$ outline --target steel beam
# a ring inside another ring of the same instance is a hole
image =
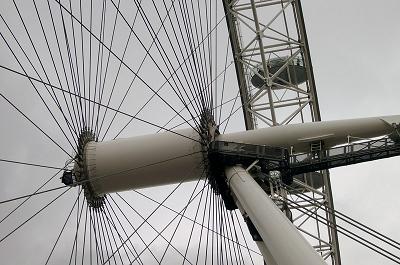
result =
[[[226,168],[226,173],[228,184],[237,202],[249,217],[259,233],[263,242],[268,254],[263,256],[267,264],[292,265],[327,265],[322,258],[299,232],[293,224],[279,208],[275,204],[247,171],[239,166]]]

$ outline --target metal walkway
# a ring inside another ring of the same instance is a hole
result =
[[[210,162],[226,165],[232,165],[241,164],[248,167],[258,159],[258,164],[263,172],[267,173],[275,170],[279,171],[284,175],[291,178],[295,175],[327,169],[354,164],[376,160],[400,155],[400,141],[394,141],[389,137],[385,137],[380,139],[371,140],[325,149],[321,143],[314,143],[310,145],[310,152],[298,154],[289,154],[288,150],[284,148],[254,145],[230,142],[218,141],[211,143],[209,151]]]

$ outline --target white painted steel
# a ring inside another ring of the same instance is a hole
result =
[[[400,115],[394,115],[396,116],[377,117],[342,120],[317,122],[285,125],[240,132],[220,135],[217,140],[252,144],[285,147],[289,149],[292,147],[294,152],[305,152],[309,151],[311,142],[319,141],[323,141],[325,147],[331,147],[337,145],[346,143],[348,140],[348,136],[363,138],[370,138],[377,137],[389,134],[394,131],[392,124],[395,123],[400,124]]]
[[[264,258],[267,264],[271,264],[288,265],[327,265],[322,258],[299,232],[286,216],[280,210],[246,170],[238,166],[227,168],[225,172],[229,186],[235,197],[251,220],[262,238],[268,254]]]
[[[90,142],[85,149],[85,157],[89,179],[92,180],[92,185],[96,194],[103,194],[132,189],[176,183],[183,181],[188,181],[197,180],[201,175],[203,171],[202,163],[203,157],[200,143],[196,141],[180,136],[183,135],[193,139],[198,140],[199,136],[193,129],[178,130],[176,133],[166,132],[157,134],[140,136],[103,142]]]
[[[88,177],[91,181],[95,193],[102,194],[132,189],[163,185],[199,179],[203,171],[203,159],[202,148],[199,142],[191,140],[200,138],[193,129],[186,129],[175,132],[178,134],[168,132],[103,142],[90,142],[85,148],[85,162],[87,166]],[[307,151],[311,141],[323,140],[325,145],[329,147],[347,142],[348,136],[367,138],[380,136],[392,133],[394,129],[391,123],[400,123],[400,116],[381,117],[334,121],[318,122],[279,126],[234,133],[219,135],[216,140],[237,142],[262,145],[279,146],[288,148],[293,147],[296,152]],[[185,138],[180,135],[186,136],[192,139]]]

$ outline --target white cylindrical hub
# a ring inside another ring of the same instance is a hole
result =
[[[102,142],[91,142],[86,145],[85,150],[85,161],[88,177],[95,193],[99,195],[120,191],[182,182],[196,180],[201,177],[203,171],[203,155],[198,133],[191,129],[176,131],[176,133],[168,132]]]
[[[226,169],[226,175],[229,186],[240,206],[250,218],[260,235],[267,250],[268,255],[264,256],[267,264],[292,265],[327,265],[320,255],[319,255],[269,197],[260,187],[248,172],[241,167],[231,167]]]

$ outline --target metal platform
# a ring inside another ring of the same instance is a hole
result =
[[[290,183],[294,175],[311,172],[343,166],[371,161],[400,155],[400,142],[392,140],[389,136],[384,138],[369,140],[326,149],[319,143],[314,143],[310,145],[310,152],[298,154],[290,154],[286,148],[253,145],[240,143],[217,141],[211,143],[209,151],[210,160],[214,163],[220,163],[226,166],[241,164],[246,167],[258,160],[258,164],[263,172],[267,173],[271,171],[280,171],[284,176],[292,178],[291,180],[287,179]]]

